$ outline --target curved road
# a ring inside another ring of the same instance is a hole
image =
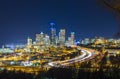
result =
[[[81,49],[82,54],[81,55],[71,59],[62,61],[56,61],[48,63],[49,66],[54,67],[66,66],[73,63],[83,61],[92,57],[93,53],[92,55],[92,52],[85,50],[83,50]],[[80,48],[79,47],[79,49],[80,49]]]

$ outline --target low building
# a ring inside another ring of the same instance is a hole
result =
[[[14,53],[14,51],[12,49],[8,48],[0,48],[0,52],[1,54],[8,53]]]

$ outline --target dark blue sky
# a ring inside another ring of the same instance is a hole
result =
[[[91,38],[97,36],[103,36],[109,38],[113,36],[117,29],[117,24],[115,19],[112,13],[109,11],[105,9],[99,4],[98,5],[97,0],[0,0],[0,45],[4,44],[15,43],[25,43],[28,36],[33,38],[34,40],[36,32],[37,33],[39,33],[42,31],[49,34],[50,33],[50,29],[49,23],[51,22],[55,22],[56,24],[57,31],[59,31],[60,28],[65,28],[68,34],[72,31],[74,31],[76,36],[76,39],[81,39],[86,37],[90,37]]]

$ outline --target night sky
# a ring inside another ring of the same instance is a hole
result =
[[[111,38],[116,31],[117,29],[117,23],[113,14],[98,3],[97,0],[0,0],[0,47],[2,44],[21,43],[25,43],[28,36],[34,39],[35,39],[35,35],[36,33],[40,33],[41,31],[50,35],[50,28],[49,23],[53,22],[56,24],[55,26],[58,32],[60,28],[65,28],[67,32],[67,37],[70,32],[74,31],[77,40],[82,39],[87,37],[92,38],[96,36],[103,36],[107,38]]]

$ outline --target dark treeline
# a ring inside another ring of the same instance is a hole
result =
[[[93,68],[94,69],[90,68],[84,69],[80,68],[82,69],[65,68],[52,68],[47,71],[48,72],[42,71],[40,71],[40,73],[36,75],[34,74],[30,74],[19,71],[20,72],[10,71],[4,70],[0,72],[0,79],[120,79],[120,69],[117,68],[119,67],[114,67],[116,68],[99,68],[101,69]]]
[[[13,71],[4,70],[0,71],[0,79],[34,79],[34,76],[31,74],[26,73],[19,71],[18,72],[14,71]]]

